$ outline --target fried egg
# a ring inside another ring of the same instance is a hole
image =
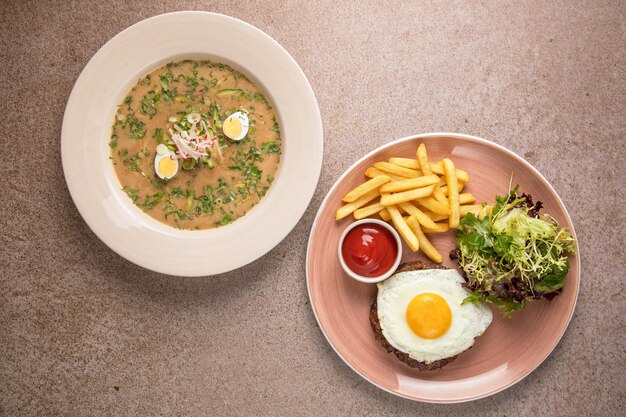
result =
[[[485,331],[492,321],[492,312],[485,304],[461,303],[471,293],[462,286],[464,280],[456,270],[446,269],[432,269],[430,270],[417,270],[401,272],[378,284],[377,306],[378,316],[383,335],[392,346],[418,361],[428,363],[458,355],[472,346],[475,338],[479,336]]]

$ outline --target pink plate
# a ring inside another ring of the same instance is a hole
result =
[[[462,354],[452,363],[437,371],[420,371],[409,367],[387,352],[375,339],[369,323],[369,310],[376,293],[376,285],[356,282],[342,272],[337,253],[337,242],[343,230],[353,220],[351,216],[337,222],[333,215],[341,204],[341,197],[365,180],[364,171],[375,162],[387,160],[391,157],[413,157],[420,142],[426,144],[429,159],[436,161],[450,155],[457,167],[470,172],[470,181],[462,192],[471,192],[480,201],[494,202],[495,195],[506,195],[512,174],[514,184],[519,182],[520,190],[545,203],[543,212],[550,214],[575,235],[573,225],[565,207],[554,189],[538,171],[520,157],[503,147],[473,136],[448,133],[431,133],[400,139],[375,150],[358,161],[338,179],[321,205],[311,231],[307,254],[307,282],[312,308],[322,332],[340,357],[357,373],[375,385],[394,394],[414,400],[437,403],[453,403],[474,400],[494,394],[520,381],[546,359],[564,334],[574,311],[580,283],[580,257],[574,255],[570,260],[570,269],[562,294],[550,301],[537,301],[516,313],[512,319],[504,319],[495,309],[493,323],[468,352]],[[454,267],[447,254],[454,246],[454,232],[430,235],[432,243],[444,256],[444,265]],[[403,260],[426,259],[422,253],[416,255],[405,246]]]

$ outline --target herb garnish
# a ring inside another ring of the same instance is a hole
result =
[[[123,187],[123,189],[122,190],[130,197],[134,204],[136,202],[139,197],[137,189],[127,188],[129,187]]]
[[[114,131],[111,135],[109,143],[110,148],[114,149],[115,148],[117,147],[117,143],[118,137],[117,133]]]
[[[158,110],[157,105],[160,100],[161,95],[152,90],[145,95],[144,95],[140,105],[140,112],[145,115],[149,116],[151,118],[156,115]]]
[[[261,145],[261,150],[267,154],[271,154],[278,153],[280,152],[280,148],[279,144],[275,141],[269,141],[267,142],[263,142]]]
[[[137,140],[142,139],[145,135],[146,132],[144,123],[131,114],[130,113],[126,118],[121,127],[129,126],[130,133],[129,138]]]

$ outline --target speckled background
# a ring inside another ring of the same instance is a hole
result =
[[[622,1],[382,2],[337,2],[161,1],[152,3],[121,1],[0,1],[0,139],[2,143],[0,223],[0,415],[204,415],[227,416],[261,415],[484,416],[623,416],[626,412],[624,261],[626,157],[626,7]],[[530,376],[505,392],[471,403],[447,406],[421,404],[395,397],[369,384],[348,368],[325,341],[308,304],[304,266],[307,237],[316,212],[327,190],[341,173],[361,155],[395,138],[427,131],[451,131],[475,134],[506,146],[529,160],[552,182],[569,209],[580,239],[583,272],[580,299],[569,329],[552,355]],[[249,21],[273,37],[291,53],[307,75],[319,101],[325,132],[325,158],[319,185],[308,211],[290,235],[269,254],[241,269],[221,276],[185,279],[151,273],[122,259],[100,242],[78,215],[65,186],[60,159],[60,130],[65,103],[83,66],[106,41],[129,25],[156,14],[185,8],[221,12]]]

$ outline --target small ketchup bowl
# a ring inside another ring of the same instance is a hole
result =
[[[344,231],[340,237],[338,245],[338,252],[340,263],[343,269],[351,278],[364,283],[378,283],[391,276],[399,266],[402,255],[402,244],[399,236],[395,229],[385,222],[375,219],[363,219],[350,224]]]

